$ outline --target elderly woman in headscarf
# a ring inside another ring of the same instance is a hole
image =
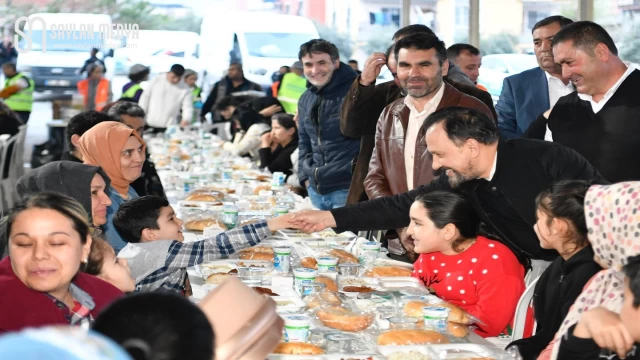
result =
[[[539,358],[565,359],[570,358],[588,359],[590,351],[600,355],[600,348],[606,348],[614,352],[602,358],[615,359],[616,352],[620,358],[624,358],[626,353],[633,345],[633,341],[630,337],[619,316],[624,299],[625,278],[622,268],[627,264],[628,258],[640,254],[640,182],[627,182],[605,186],[598,185],[590,187],[585,199],[585,212],[588,230],[588,236],[595,253],[595,259],[604,269],[592,278],[571,308],[553,342]]]
[[[94,229],[94,234],[100,234],[102,225],[107,222],[107,207],[112,204],[105,192],[109,186],[111,180],[101,168],[69,161],[59,161],[49,163],[28,172],[19,179],[16,186],[19,202],[31,195],[40,192],[56,192],[70,197],[79,202],[90,217],[90,222]],[[5,230],[7,217],[0,222],[0,252],[3,258],[8,255],[7,240]]]
[[[104,230],[107,241],[113,246],[117,254],[126,244],[113,225],[113,217],[122,203],[138,197],[137,192],[129,185],[141,176],[142,166],[145,160],[145,150],[146,146],[143,140],[137,132],[121,123],[108,121],[96,125],[85,133],[80,139],[79,146],[84,163],[89,165],[100,166],[112,181],[106,192],[112,203],[107,209],[107,221],[104,226]]]

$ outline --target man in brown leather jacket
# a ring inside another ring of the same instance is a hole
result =
[[[347,205],[368,199],[364,187],[364,180],[367,175],[375,143],[376,126],[380,115],[385,107],[395,101],[404,97],[402,90],[398,84],[396,64],[392,46],[387,52],[387,54],[377,53],[372,54],[366,62],[362,74],[358,76],[352,85],[345,99],[341,109],[341,130],[344,136],[361,137],[360,150],[355,167],[347,200]],[[450,85],[459,91],[475,97],[483,102],[491,112],[493,119],[497,118],[490,94],[475,87],[471,81],[456,67],[450,66],[447,76],[443,76],[444,82]],[[393,40],[397,41],[411,34],[420,33],[435,35],[429,28],[423,25],[409,25],[394,34]],[[375,80],[385,64],[394,76],[395,80],[375,85]],[[388,238],[395,237],[394,230],[387,234]],[[466,83],[461,83],[466,77]],[[416,183],[416,187],[422,184]],[[433,174],[429,170],[429,175]]]
[[[374,138],[378,119],[384,108],[394,101],[404,96],[401,89],[394,81],[390,81],[376,85],[375,81],[380,73],[383,66],[387,65],[395,78],[396,74],[396,64],[390,47],[386,54],[380,53],[374,53],[367,60],[363,69],[363,73],[356,78],[344,100],[341,110],[341,131],[345,136],[356,137],[361,137],[360,151],[357,159],[347,200],[347,204],[353,204],[367,199],[363,183],[367,174],[374,146]],[[495,120],[497,117],[490,94],[477,88],[457,67],[450,66],[448,75],[443,80],[465,94],[479,98],[491,111]],[[416,33],[424,33],[435,35],[431,29],[424,25],[410,25],[394,33],[393,41],[397,41],[406,36]]]

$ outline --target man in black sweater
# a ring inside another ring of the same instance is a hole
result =
[[[458,190],[468,195],[483,222],[487,225],[487,231],[511,248],[523,264],[529,265],[529,260],[553,260],[558,252],[542,249],[533,228],[536,221],[535,199],[542,190],[555,181],[575,179],[604,181],[598,172],[581,156],[574,151],[557,144],[541,141],[521,139],[501,141],[498,129],[494,121],[478,111],[466,108],[452,107],[435,112],[426,119],[422,131],[426,131],[426,141],[429,150],[433,155],[433,169],[443,169],[445,173],[430,183],[403,194],[360,203],[329,211],[309,211],[298,213],[295,218],[296,224],[308,232],[319,231],[328,227],[336,227],[338,232],[348,230],[354,231],[388,229],[409,226],[409,209],[417,196],[435,190]],[[403,245],[413,251],[413,243]]]
[[[640,180],[640,162],[637,158],[640,153],[640,104],[638,94],[640,87],[640,73],[632,64],[623,62],[617,55],[617,48],[610,36],[600,25],[587,21],[580,21],[566,26],[555,35],[552,44],[555,61],[562,65],[563,77],[572,81],[577,91],[561,98],[553,108],[550,114],[546,113],[537,118],[524,136],[543,140],[548,127],[554,142],[562,144],[575,150],[587,159],[608,181],[615,182],[634,180]]]

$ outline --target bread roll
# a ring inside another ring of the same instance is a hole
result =
[[[384,266],[382,267],[375,267],[364,272],[364,276],[367,277],[411,277],[412,270],[400,267],[388,266]]]
[[[446,336],[435,331],[427,330],[393,330],[380,334],[377,339],[377,344],[382,346],[389,345],[412,345],[435,344],[446,344],[448,341]]]
[[[273,352],[273,354],[299,355],[319,355],[324,354],[324,351],[319,347],[315,345],[307,343],[291,342],[286,343],[280,343]]]
[[[422,308],[430,305],[425,302],[419,301],[410,301],[405,304],[405,305],[403,309],[405,315],[415,318],[423,318],[423,312]]]
[[[270,182],[272,180],[272,176],[268,175],[258,175],[257,177],[257,181],[264,182]]]
[[[215,203],[222,206],[222,202],[220,202],[221,198],[220,197],[213,194],[203,193],[195,193],[190,195],[184,200],[189,201],[196,201],[211,202]]]
[[[224,230],[227,230],[227,227],[221,222],[215,219],[203,219],[201,220],[193,220],[188,222],[184,224],[186,230],[193,231],[198,231],[202,232],[206,227],[216,226]]]
[[[181,154],[180,156],[180,160],[190,160],[191,158],[191,156],[187,154]]]
[[[339,264],[346,263],[352,263],[356,264],[359,263],[359,259],[357,257],[350,253],[344,250],[338,249],[333,249],[328,253],[338,258],[338,262]]]
[[[261,190],[269,191],[271,190],[271,186],[269,185],[258,185],[254,190],[254,195],[259,195]]]
[[[469,332],[468,326],[466,325],[453,322],[449,321],[451,322],[448,322],[448,333],[453,336],[457,338],[463,338],[467,336]]]
[[[330,307],[320,308],[316,313],[316,315],[321,322],[326,326],[332,328],[344,331],[350,331],[354,332],[361,331],[369,327],[374,322],[374,316],[371,314],[358,314],[337,306],[335,307]]]
[[[264,246],[255,246],[250,248],[244,249],[238,252],[238,257],[243,260],[258,260],[269,261],[274,262],[274,255],[273,248]]]
[[[325,289],[332,292],[336,292],[338,291],[338,287],[336,283],[331,278],[324,276],[318,276],[315,278],[315,282],[321,283],[325,284]]]
[[[220,284],[233,275],[231,275],[227,273],[214,273],[216,274],[209,275],[206,280],[207,285],[208,284]]]
[[[317,262],[315,258],[311,257],[305,257],[301,259],[301,266],[305,268],[313,269],[317,270]]]
[[[342,303],[339,297],[334,293],[326,290],[318,294],[309,295],[305,300],[309,309],[314,309],[318,308],[322,306],[331,305],[336,306]]]

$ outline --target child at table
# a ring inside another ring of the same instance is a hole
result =
[[[591,184],[584,181],[563,181],[554,184],[540,193],[537,199],[537,222],[534,228],[542,248],[555,250],[561,255],[553,261],[540,277],[534,289],[533,306],[535,317],[537,323],[535,335],[512,342],[506,347],[517,346],[524,360],[536,359],[554,338],[570,308],[592,276],[602,269],[594,260],[594,251],[588,239],[588,233],[584,206],[585,196]]]
[[[136,280],[136,291],[153,291],[161,289],[184,293],[185,289],[186,269],[197,264],[224,258],[242,249],[257,245],[274,231],[285,229],[289,226],[290,215],[286,215],[237,228],[219,234],[215,237],[189,243],[182,243],[184,237],[181,230],[182,221],[176,217],[175,212],[166,199],[158,196],[145,196],[130,201],[120,206],[113,220],[115,228],[128,244],[118,253],[118,257],[127,259],[132,275]]]
[[[411,222],[407,233],[414,241],[416,253],[421,254],[414,264],[413,276],[421,280],[425,286],[432,289],[438,297],[462,309],[480,320],[476,333],[483,337],[493,337],[499,335],[510,323],[513,318],[517,303],[524,290],[524,267],[520,264],[512,251],[502,243],[477,235],[479,221],[471,205],[461,194],[443,191],[433,191],[417,198],[410,209]]]

